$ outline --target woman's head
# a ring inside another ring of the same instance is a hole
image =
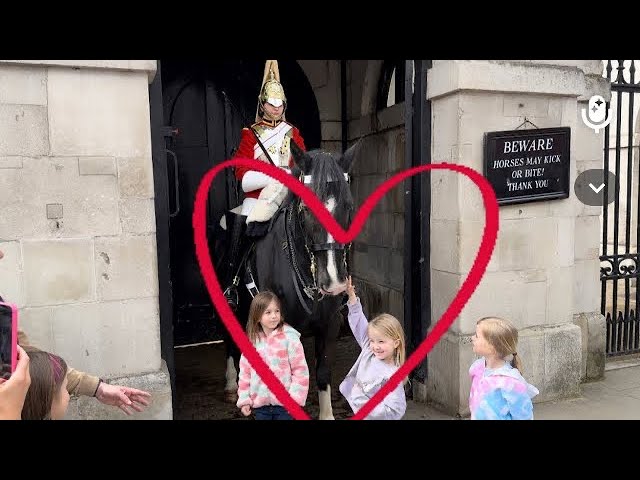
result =
[[[488,356],[493,355],[503,360],[510,355],[514,355],[511,365],[520,370],[521,364],[517,355],[518,331],[511,323],[504,319],[496,317],[484,317],[477,321],[476,329],[476,333],[472,339],[474,352],[482,356]]]
[[[47,419],[58,420],[63,418],[68,407],[69,397],[67,390],[67,364],[61,357],[47,352],[34,349],[27,350],[30,359],[29,368],[31,379],[31,383],[25,399],[22,415],[22,420],[43,420]]]
[[[254,297],[250,306],[247,327],[247,335],[252,343],[256,343],[259,339],[261,333],[267,334],[283,325],[284,319],[281,313],[281,304],[279,298],[272,292],[268,291],[264,291],[259,293]]]
[[[381,360],[399,366],[403,364],[405,360],[405,340],[403,328],[397,318],[389,314],[381,314],[374,318],[368,325],[368,332],[370,348],[376,357]]]

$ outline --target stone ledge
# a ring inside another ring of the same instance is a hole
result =
[[[580,68],[569,66],[557,66],[541,65],[503,61],[456,61],[437,63],[429,71],[429,80],[427,84],[427,98],[431,100],[465,90],[470,90],[494,92],[515,92],[532,94],[563,95],[577,97],[583,94],[585,87],[585,74]]]
[[[150,84],[154,79],[157,68],[157,60],[0,60],[0,63],[22,65],[35,65],[56,66],[76,68],[93,68],[114,70],[137,71],[147,71]]]

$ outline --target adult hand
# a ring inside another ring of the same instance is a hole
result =
[[[349,305],[354,305],[357,301],[356,293],[355,292],[355,288],[353,285],[351,276],[347,277],[347,282],[346,291],[349,297],[348,302]]]
[[[249,416],[251,413],[251,406],[249,405],[243,405],[241,408],[241,413],[245,416]]]
[[[0,420],[20,420],[25,398],[31,382],[29,370],[29,357],[22,347],[18,346],[18,359],[16,369],[9,380],[0,379]]]
[[[134,410],[141,413],[147,405],[148,407],[151,394],[145,391],[117,385],[111,385],[104,382],[101,382],[96,393],[96,398],[102,403],[106,405],[115,406],[119,407],[122,411],[128,415],[132,414]]]

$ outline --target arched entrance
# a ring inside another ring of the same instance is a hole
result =
[[[215,324],[209,321],[213,312],[208,294],[201,277],[193,246],[192,217],[195,193],[202,177],[211,167],[231,157],[239,141],[241,129],[255,121],[257,97],[263,75],[264,61],[237,60],[212,63],[161,61],[163,100],[163,116],[170,135],[167,139],[167,168],[169,188],[170,248],[171,281],[173,289],[174,313],[174,345],[181,345],[213,340],[217,337]],[[309,147],[320,146],[320,124],[317,106],[313,92],[303,72],[296,62],[280,62],[281,76],[289,106],[286,118],[300,128]],[[231,170],[215,179],[209,195],[208,224],[213,228],[221,214],[239,203],[239,193]]]
[[[263,75],[265,60],[180,61],[172,60],[158,60],[158,72],[150,89],[158,253],[158,273],[160,288],[160,313],[162,352],[171,373],[175,400],[175,372],[173,351],[175,347],[219,340],[223,325],[215,319],[216,315],[200,273],[193,244],[192,218],[195,193],[204,174],[217,164],[231,157],[238,144],[242,128],[255,121],[258,94]],[[307,148],[319,148],[321,139],[320,120],[316,99],[307,77],[296,61],[279,61],[281,79],[288,102],[286,119],[301,129]],[[241,199],[233,173],[229,170],[215,178],[210,191],[207,218],[210,241],[221,214],[240,203]]]

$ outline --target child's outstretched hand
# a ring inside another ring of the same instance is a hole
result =
[[[241,407],[241,413],[245,416],[249,416],[251,412],[251,406],[249,405],[245,405]]]
[[[348,304],[350,305],[354,305],[357,301],[356,293],[355,292],[355,288],[353,285],[351,276],[350,275],[347,279],[347,284],[346,291],[348,295]]]

